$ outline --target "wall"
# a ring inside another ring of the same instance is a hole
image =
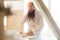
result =
[[[11,30],[15,30],[20,31],[22,30],[21,26],[21,22],[23,18],[23,12],[24,14],[23,10],[18,10],[16,11],[15,9],[14,14],[15,15],[8,16],[8,17],[7,21],[8,19],[7,23],[8,21],[7,29]]]

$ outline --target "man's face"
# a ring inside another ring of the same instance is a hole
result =
[[[28,10],[32,11],[33,9],[34,11],[34,5],[33,7],[32,3],[28,3]]]

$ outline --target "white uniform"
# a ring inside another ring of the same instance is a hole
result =
[[[29,30],[33,31],[33,34],[37,36],[36,37],[37,38],[32,38],[31,40],[37,40],[39,39],[36,39],[40,37],[37,37],[40,33],[41,30],[43,26],[43,19],[38,10],[35,10],[35,16],[34,20],[30,20],[27,18],[27,14],[25,17],[22,23],[23,23],[27,22],[28,24]]]
[[[30,38],[30,40],[40,40],[40,35],[39,35],[41,30],[43,26],[43,18],[42,17],[36,9],[35,13],[35,17],[34,20],[30,20],[26,18],[28,17],[26,15],[24,19],[22,22],[23,25],[26,21],[28,24],[29,30],[33,31],[33,33],[37,36],[33,38]],[[16,31],[14,31],[11,36],[8,36],[8,39],[6,34],[5,38],[6,36],[6,40],[11,40],[9,39],[13,40],[24,40],[24,38],[20,36],[20,34]],[[10,32],[12,31],[8,31],[6,32]],[[12,38],[13,38],[14,39],[12,39]]]

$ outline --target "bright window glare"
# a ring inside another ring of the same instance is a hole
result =
[[[4,23],[4,29],[8,28],[7,27],[7,16],[4,16],[4,21],[3,19]]]
[[[26,14],[28,10],[27,7],[27,3],[31,1],[29,0],[24,0],[24,16]]]
[[[7,7],[11,7],[12,10],[17,10],[24,9],[24,5],[22,4],[24,4],[23,1],[4,1],[4,6]]]
[[[60,29],[60,0],[51,0],[51,12],[52,16],[54,19],[56,23],[59,27]]]

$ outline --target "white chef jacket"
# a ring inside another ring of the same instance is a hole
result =
[[[33,22],[32,18],[30,21],[27,17],[27,15],[25,15],[24,20],[23,18],[22,24],[26,23],[24,22],[28,23],[29,31],[30,29],[33,33],[35,35],[39,34],[43,26],[43,19],[38,10],[35,10],[35,17]]]

